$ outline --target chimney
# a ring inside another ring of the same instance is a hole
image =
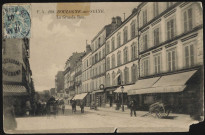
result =
[[[114,16],[112,19],[112,24],[116,24],[116,18]]]
[[[89,53],[90,49],[90,45],[86,44],[86,53]]]
[[[116,22],[117,26],[120,26],[122,23],[121,17],[119,16],[116,17]]]

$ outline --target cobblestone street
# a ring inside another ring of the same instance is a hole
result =
[[[65,116],[60,113],[60,110],[58,116],[54,116],[48,117],[46,116],[17,118],[17,130],[14,132],[21,133],[72,133],[87,133],[85,132],[101,133],[122,132],[180,132],[189,130],[189,125],[194,122],[188,115],[172,114],[169,115],[175,119],[159,119],[152,117],[154,116],[140,117],[148,112],[137,111],[137,117],[130,117],[129,110],[125,110],[125,113],[120,110],[117,111],[112,108],[100,108],[97,110],[90,110],[87,106],[85,109],[85,113],[83,114],[80,113],[80,109],[78,106],[76,114],[72,114],[70,106],[66,106]]]

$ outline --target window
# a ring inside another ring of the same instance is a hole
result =
[[[99,51],[99,60],[101,60],[101,51]]]
[[[107,70],[111,69],[110,68],[110,58],[108,56],[107,61]]]
[[[96,57],[92,56],[92,64],[95,64],[95,58]]]
[[[184,32],[186,32],[192,29],[193,27],[193,21],[192,8],[190,8],[183,13],[184,23]]]
[[[101,69],[101,65],[99,65],[99,74],[103,73],[102,72]]]
[[[175,24],[174,19],[172,19],[168,21],[167,24],[167,40],[173,39],[175,35]]]
[[[133,43],[131,47],[131,58],[133,61],[136,57],[136,43]]]
[[[113,70],[112,77],[112,84],[113,86],[116,85],[115,74],[115,72]]]
[[[117,64],[118,66],[121,65],[121,52],[120,50],[117,54]]]
[[[105,71],[105,61],[103,64],[103,69],[102,67],[104,73]]]
[[[128,39],[127,27],[125,27],[123,31],[124,35],[124,43],[126,43]]]
[[[159,54],[157,55],[155,55],[154,58],[154,68],[155,74],[157,74],[161,72],[161,55]]]
[[[171,7],[173,4],[173,2],[167,2],[167,8]]]
[[[98,48],[97,39],[95,42],[95,50],[99,49]]]
[[[117,36],[117,46],[119,47],[121,44],[121,33],[118,33]]]
[[[115,49],[115,38],[113,36],[112,41],[112,51],[116,50]]]
[[[112,58],[112,68],[116,67],[115,66],[115,55],[113,53]]]
[[[88,67],[88,61],[87,59],[87,63],[86,67]]]
[[[128,84],[129,82],[129,70],[126,66],[124,70],[124,75],[125,79],[124,82],[125,80],[125,84]]]
[[[88,70],[90,71],[90,77],[92,77],[92,70]]]
[[[159,10],[158,6],[158,2],[154,2],[153,5],[153,9],[154,17],[156,17],[159,13],[159,12],[158,8]]]
[[[120,74],[120,78],[121,80],[120,79],[122,85],[123,83],[123,75],[121,70],[119,69],[117,73],[118,74]],[[118,80],[117,79],[117,81],[118,81]]]
[[[98,47],[100,47],[101,40],[99,36],[98,43]]]
[[[176,69],[176,51],[177,50],[173,49],[169,51],[168,50],[167,55],[168,69],[168,71],[175,71]]]
[[[92,57],[90,57],[89,61],[91,62],[89,62],[91,66],[92,64]]]
[[[134,20],[131,24],[131,38],[133,39],[135,36],[135,22]]]
[[[192,44],[190,45],[188,45],[184,47],[184,55],[185,67],[190,67],[194,66],[194,45]]]
[[[138,74],[137,76],[137,67],[134,63],[131,69],[133,71],[131,73],[132,77],[132,81],[133,83],[136,82]]]
[[[98,69],[99,68],[95,67],[96,73],[97,76],[98,74]]]
[[[103,48],[102,53],[103,56],[101,57],[105,57],[105,48]]]
[[[160,41],[159,43],[160,37],[159,38],[160,31],[159,33],[159,28],[155,28],[157,29],[154,29],[154,34],[153,32],[154,36],[154,43],[155,47],[157,45],[159,45]]]
[[[144,26],[147,22],[147,9],[143,11],[143,24]]]
[[[124,49],[124,63],[127,63],[128,61],[128,50],[126,46]]]
[[[110,74],[108,72],[107,77],[106,81],[107,79],[107,86],[110,86]]]
[[[149,74],[149,59],[148,58],[144,60],[143,61],[143,75],[146,76]]]
[[[107,54],[110,53],[110,42],[108,40],[106,50],[107,50]]]
[[[95,63],[97,63],[98,59],[98,53],[96,53],[95,56]]]
[[[143,50],[147,50],[148,48],[148,35],[146,33],[143,37]]]

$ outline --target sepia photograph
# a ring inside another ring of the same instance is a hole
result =
[[[203,11],[202,2],[187,2],[70,2],[48,3],[7,3],[2,6],[2,64],[3,132],[7,134],[72,133],[136,133],[189,132],[190,126],[204,121],[204,80]]]

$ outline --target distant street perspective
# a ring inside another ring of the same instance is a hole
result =
[[[81,3],[35,3],[13,4],[3,4],[3,15],[2,65],[3,85],[3,127],[5,133],[17,133],[21,134],[28,133],[104,133],[171,132],[188,132],[190,125],[204,121],[204,77],[203,14],[202,3],[198,2],[113,2],[105,3],[93,2],[85,2]]]

